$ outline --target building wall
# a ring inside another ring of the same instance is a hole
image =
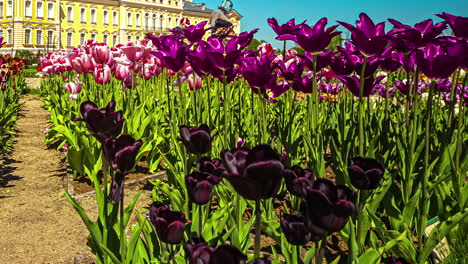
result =
[[[4,37],[7,43],[0,49],[1,53],[24,50],[44,53],[63,48],[75,47],[87,39],[94,39],[99,42],[106,42],[111,46],[121,43],[143,39],[146,33],[151,33],[155,35],[168,34],[170,30],[178,25],[181,18],[188,17],[193,24],[209,20],[210,13],[183,10],[183,0],[123,0],[119,1],[111,0],[81,0],[77,1],[57,0],[0,0],[0,36]],[[239,19],[231,18],[237,25],[237,30],[241,29]],[[107,12],[107,19],[104,13]]]

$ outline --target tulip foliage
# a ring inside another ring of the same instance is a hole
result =
[[[178,263],[217,263],[230,260],[234,263],[268,263],[261,254],[279,264],[280,254],[289,263],[320,263],[325,256],[329,262],[345,260],[349,263],[379,263],[385,259],[411,263],[429,263],[432,251],[443,237],[450,239],[455,232],[466,232],[468,148],[466,109],[468,104],[467,73],[468,39],[466,35],[467,18],[444,13],[439,15],[444,21],[436,24],[430,19],[411,26],[389,18],[390,30],[385,30],[386,22],[376,23],[363,12],[354,25],[344,22],[328,27],[326,18],[320,19],[314,26],[292,20],[280,26],[273,17],[267,21],[281,40],[294,42],[304,50],[304,55],[292,50],[277,51],[268,44],[262,44],[256,51],[246,50],[257,30],[221,39],[203,36],[206,30],[204,22],[172,35],[158,37],[148,34],[145,40],[111,47],[90,40],[79,47],[48,54],[42,58],[41,72],[45,106],[50,111],[53,124],[47,136],[47,142],[59,140],[68,145],[67,158],[77,177],[88,176],[99,190],[99,172],[107,163],[113,172],[109,196],[108,223],[121,224],[115,211],[122,196],[124,176],[139,161],[146,162],[151,173],[164,168],[168,179],[155,181],[148,217],[136,212],[137,225],[130,227],[131,241],[117,233],[119,246],[114,246],[116,236],[92,238],[99,262],[136,263],[172,261]],[[334,258],[325,253],[336,236],[346,244],[346,250]],[[336,30],[350,30],[352,40],[337,47],[330,46],[341,32]],[[442,222],[425,236],[427,222],[437,216]],[[274,242],[260,251],[261,235],[270,237]],[[101,223],[98,228],[103,232],[114,227]],[[441,35],[450,28],[455,36]]]

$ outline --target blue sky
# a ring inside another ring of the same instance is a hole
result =
[[[232,0],[234,7],[240,14],[244,16],[241,22],[243,31],[259,28],[256,38],[260,40],[265,40],[277,47],[282,47],[282,43],[274,39],[276,35],[266,22],[267,18],[272,17],[276,18],[281,25],[292,18],[296,18],[296,22],[299,23],[306,19],[308,24],[315,24],[321,17],[328,17],[328,25],[334,25],[337,21],[344,21],[353,24],[361,12],[365,12],[376,22],[386,21],[387,18],[392,18],[400,21],[404,23],[413,25],[418,22],[430,18],[437,22],[442,20],[433,15],[446,12],[461,16],[468,16],[468,5],[466,0],[450,0],[446,1],[422,0],[393,0],[389,1],[375,0],[354,0],[350,1],[342,0],[310,1],[304,0]],[[193,0],[193,2],[200,3],[204,3],[210,8],[214,9],[223,1],[219,0]],[[386,26],[386,31],[392,28],[391,24],[387,21]],[[340,30],[345,31],[344,27],[339,27]]]

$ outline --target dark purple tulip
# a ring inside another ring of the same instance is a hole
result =
[[[247,258],[240,250],[235,247],[231,245],[221,245],[212,253],[210,259],[209,264],[245,264],[247,259]]]
[[[284,214],[282,219],[280,223],[282,230],[288,242],[294,245],[304,245],[312,239],[312,235],[306,227],[304,221],[304,217],[295,215]]]
[[[83,117],[84,118],[75,118],[71,120],[78,121],[85,121],[87,126],[89,130],[99,141],[103,142],[105,138],[115,138],[121,133],[123,125],[124,120],[122,111],[115,112],[115,101],[109,102],[107,106],[104,108],[99,109],[93,102],[87,101],[80,104],[80,111]]]
[[[294,60],[291,60],[285,63],[283,60],[279,60],[278,65],[278,66],[280,70],[280,75],[287,81],[292,81],[295,79],[301,79],[304,70],[304,66],[305,62],[301,61],[302,62],[298,62]]]
[[[237,63],[243,53],[238,47],[238,40],[235,38],[231,39],[225,46],[221,39],[214,37],[209,37],[207,41],[200,44],[205,45],[205,51],[214,68],[218,68],[222,70],[227,70],[233,68],[235,63]]]
[[[204,28],[208,21],[204,21],[196,25],[193,25],[189,26],[185,29],[183,29],[183,31],[184,37],[192,43],[195,43],[201,41],[207,29]]]
[[[275,196],[279,190],[284,172],[284,167],[277,152],[272,149],[268,144],[261,144],[250,150],[246,148],[229,151],[223,150],[221,154],[223,160],[229,172],[224,176],[232,185],[237,192],[246,199],[251,200],[267,199]]]
[[[114,204],[118,203],[122,198],[123,193],[124,181],[125,175],[122,173],[117,172],[113,175],[112,179],[111,188],[109,195],[109,200]]]
[[[424,74],[431,79],[444,79],[449,77],[455,70],[458,66],[458,59],[453,56],[446,55],[441,46],[436,45],[432,44],[428,44],[426,48],[417,51],[416,56],[416,63]]]
[[[194,50],[190,53],[188,54],[187,58],[193,70],[200,76],[202,76],[206,74],[215,72],[216,71],[208,57],[206,50],[207,45],[206,42],[201,41],[200,44],[195,46]]]
[[[389,37],[385,34],[384,30],[385,26],[384,21],[376,25],[374,23],[365,13],[360,13],[360,20],[356,20],[356,27],[344,22],[337,22],[346,28],[351,32],[351,39],[356,49],[360,52],[365,56],[374,56],[382,54],[387,44]]]
[[[211,151],[211,143],[212,139],[210,135],[210,128],[205,124],[203,124],[198,127],[188,127],[184,125],[180,126],[181,140],[184,145],[189,153],[196,154],[202,154],[207,153]]]
[[[390,47],[388,47],[384,53],[383,52],[382,57],[379,64],[381,69],[386,72],[389,73],[396,71],[397,69],[401,67],[401,63],[398,57],[391,55],[396,52],[392,52],[392,48]]]
[[[292,88],[294,91],[301,92],[307,94],[308,94],[312,93],[313,79],[306,76],[305,76],[301,78],[294,79],[292,84]]]
[[[184,65],[186,58],[189,53],[190,46],[186,46],[182,40],[176,39],[169,36],[162,36],[157,40],[153,40],[153,44],[159,49],[150,53],[160,59],[162,64],[166,67],[175,72],[181,70]]]
[[[344,186],[336,185],[332,182],[326,179],[317,179],[314,183],[312,187],[306,188],[306,195],[303,199],[303,210],[302,208],[305,224],[310,232],[317,235],[323,235],[327,233],[337,232],[344,227],[348,220],[355,210],[356,192]]]
[[[446,27],[446,22],[443,22],[433,25],[433,21],[430,19],[425,20],[416,24],[412,27],[408,25],[405,25],[393,19],[388,19],[391,24],[392,22],[394,29],[387,34],[392,35],[396,34],[396,38],[391,40],[397,44],[393,44],[399,51],[404,52],[421,48],[426,46],[434,41],[443,31]]]
[[[254,57],[245,57],[240,63],[242,75],[247,81],[252,88],[255,93],[265,94],[267,90],[269,90],[276,87],[276,74],[273,73],[274,68],[272,62],[276,56],[268,56],[264,53],[260,58]]]
[[[312,186],[313,182],[315,178],[313,172],[307,169],[303,169],[297,165],[293,165],[290,169],[286,169],[285,172],[284,177],[287,189],[292,194],[296,196],[302,197],[305,193],[305,188]]]
[[[185,243],[184,247],[186,259],[187,259],[189,264],[209,264],[211,256],[215,250],[215,249],[209,246],[208,245],[202,238],[192,238],[186,243]]]
[[[450,37],[449,38],[445,38],[445,41],[441,43],[444,50],[445,50],[447,55],[451,56],[456,57],[461,68],[465,70],[466,72],[468,69],[468,38],[466,39],[457,39]]]
[[[132,169],[135,165],[135,159],[142,144],[141,140],[136,141],[129,134],[124,134],[116,139],[105,139],[103,146],[103,151],[106,158],[112,168],[113,169],[118,172],[123,173],[127,172]]]
[[[242,32],[236,36],[233,36],[233,40],[234,39],[237,46],[236,48],[239,50],[242,50],[250,44],[254,37],[254,34],[258,32],[259,29],[255,29],[249,32]]]
[[[331,64],[332,61],[332,57],[337,53],[334,51],[329,51],[318,54],[316,57],[317,62],[316,63],[316,72],[318,72],[322,69]],[[311,70],[313,70],[314,57],[312,53],[307,52],[303,55],[299,55],[304,59],[307,67]]]
[[[468,17],[465,17],[457,16],[447,13],[443,12],[442,14],[438,14],[437,16],[447,21],[455,36],[460,39],[468,39]]]
[[[338,75],[351,75],[354,69],[354,65],[349,56],[333,56],[331,60],[330,65],[331,69]]]
[[[324,30],[327,23],[327,18],[321,18],[312,28],[305,24],[301,27],[299,31],[296,35],[295,42],[302,48],[306,51],[312,53],[318,53],[323,51],[330,44],[333,37],[340,35],[341,31],[334,31],[338,25],[332,26]]]
[[[353,94],[354,96],[359,97],[360,87],[360,78],[356,76],[337,76],[337,78],[341,80]],[[363,93],[362,97],[368,97],[372,92],[375,86],[380,83],[381,80],[385,78],[386,77],[382,76],[375,78],[375,80],[373,76],[365,78],[364,82]]]
[[[286,23],[280,26],[278,24],[277,20],[274,18],[268,18],[267,20],[268,24],[274,31],[278,36],[275,38],[278,40],[295,40],[295,35],[300,32],[299,31],[306,21],[300,24],[296,25],[295,23],[295,19],[291,19]]]
[[[195,171],[185,177],[188,194],[191,201],[196,204],[201,205],[205,204],[211,200],[212,190],[215,184],[219,183],[219,177],[214,176],[210,174],[197,171]]]
[[[182,212],[177,211],[173,211],[168,208],[161,203],[157,201],[150,205],[150,220],[153,225],[160,240],[165,243],[173,244],[177,244],[183,239],[185,226],[186,221],[185,216]]]
[[[203,157],[198,161],[199,167],[199,171],[211,175],[212,179],[216,185],[218,183],[222,180],[222,176],[226,170],[220,159],[214,159],[212,160],[207,157]]]
[[[358,189],[363,190],[371,190],[377,188],[382,177],[385,169],[383,165],[376,160],[371,158],[353,157],[348,168],[348,172],[349,178],[353,186]]]

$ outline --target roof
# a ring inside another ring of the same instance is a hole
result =
[[[184,3],[183,10],[199,12],[207,13],[211,13],[210,14],[214,11],[212,9],[205,7],[207,6],[203,3],[201,4],[191,3],[193,2],[184,1]]]

